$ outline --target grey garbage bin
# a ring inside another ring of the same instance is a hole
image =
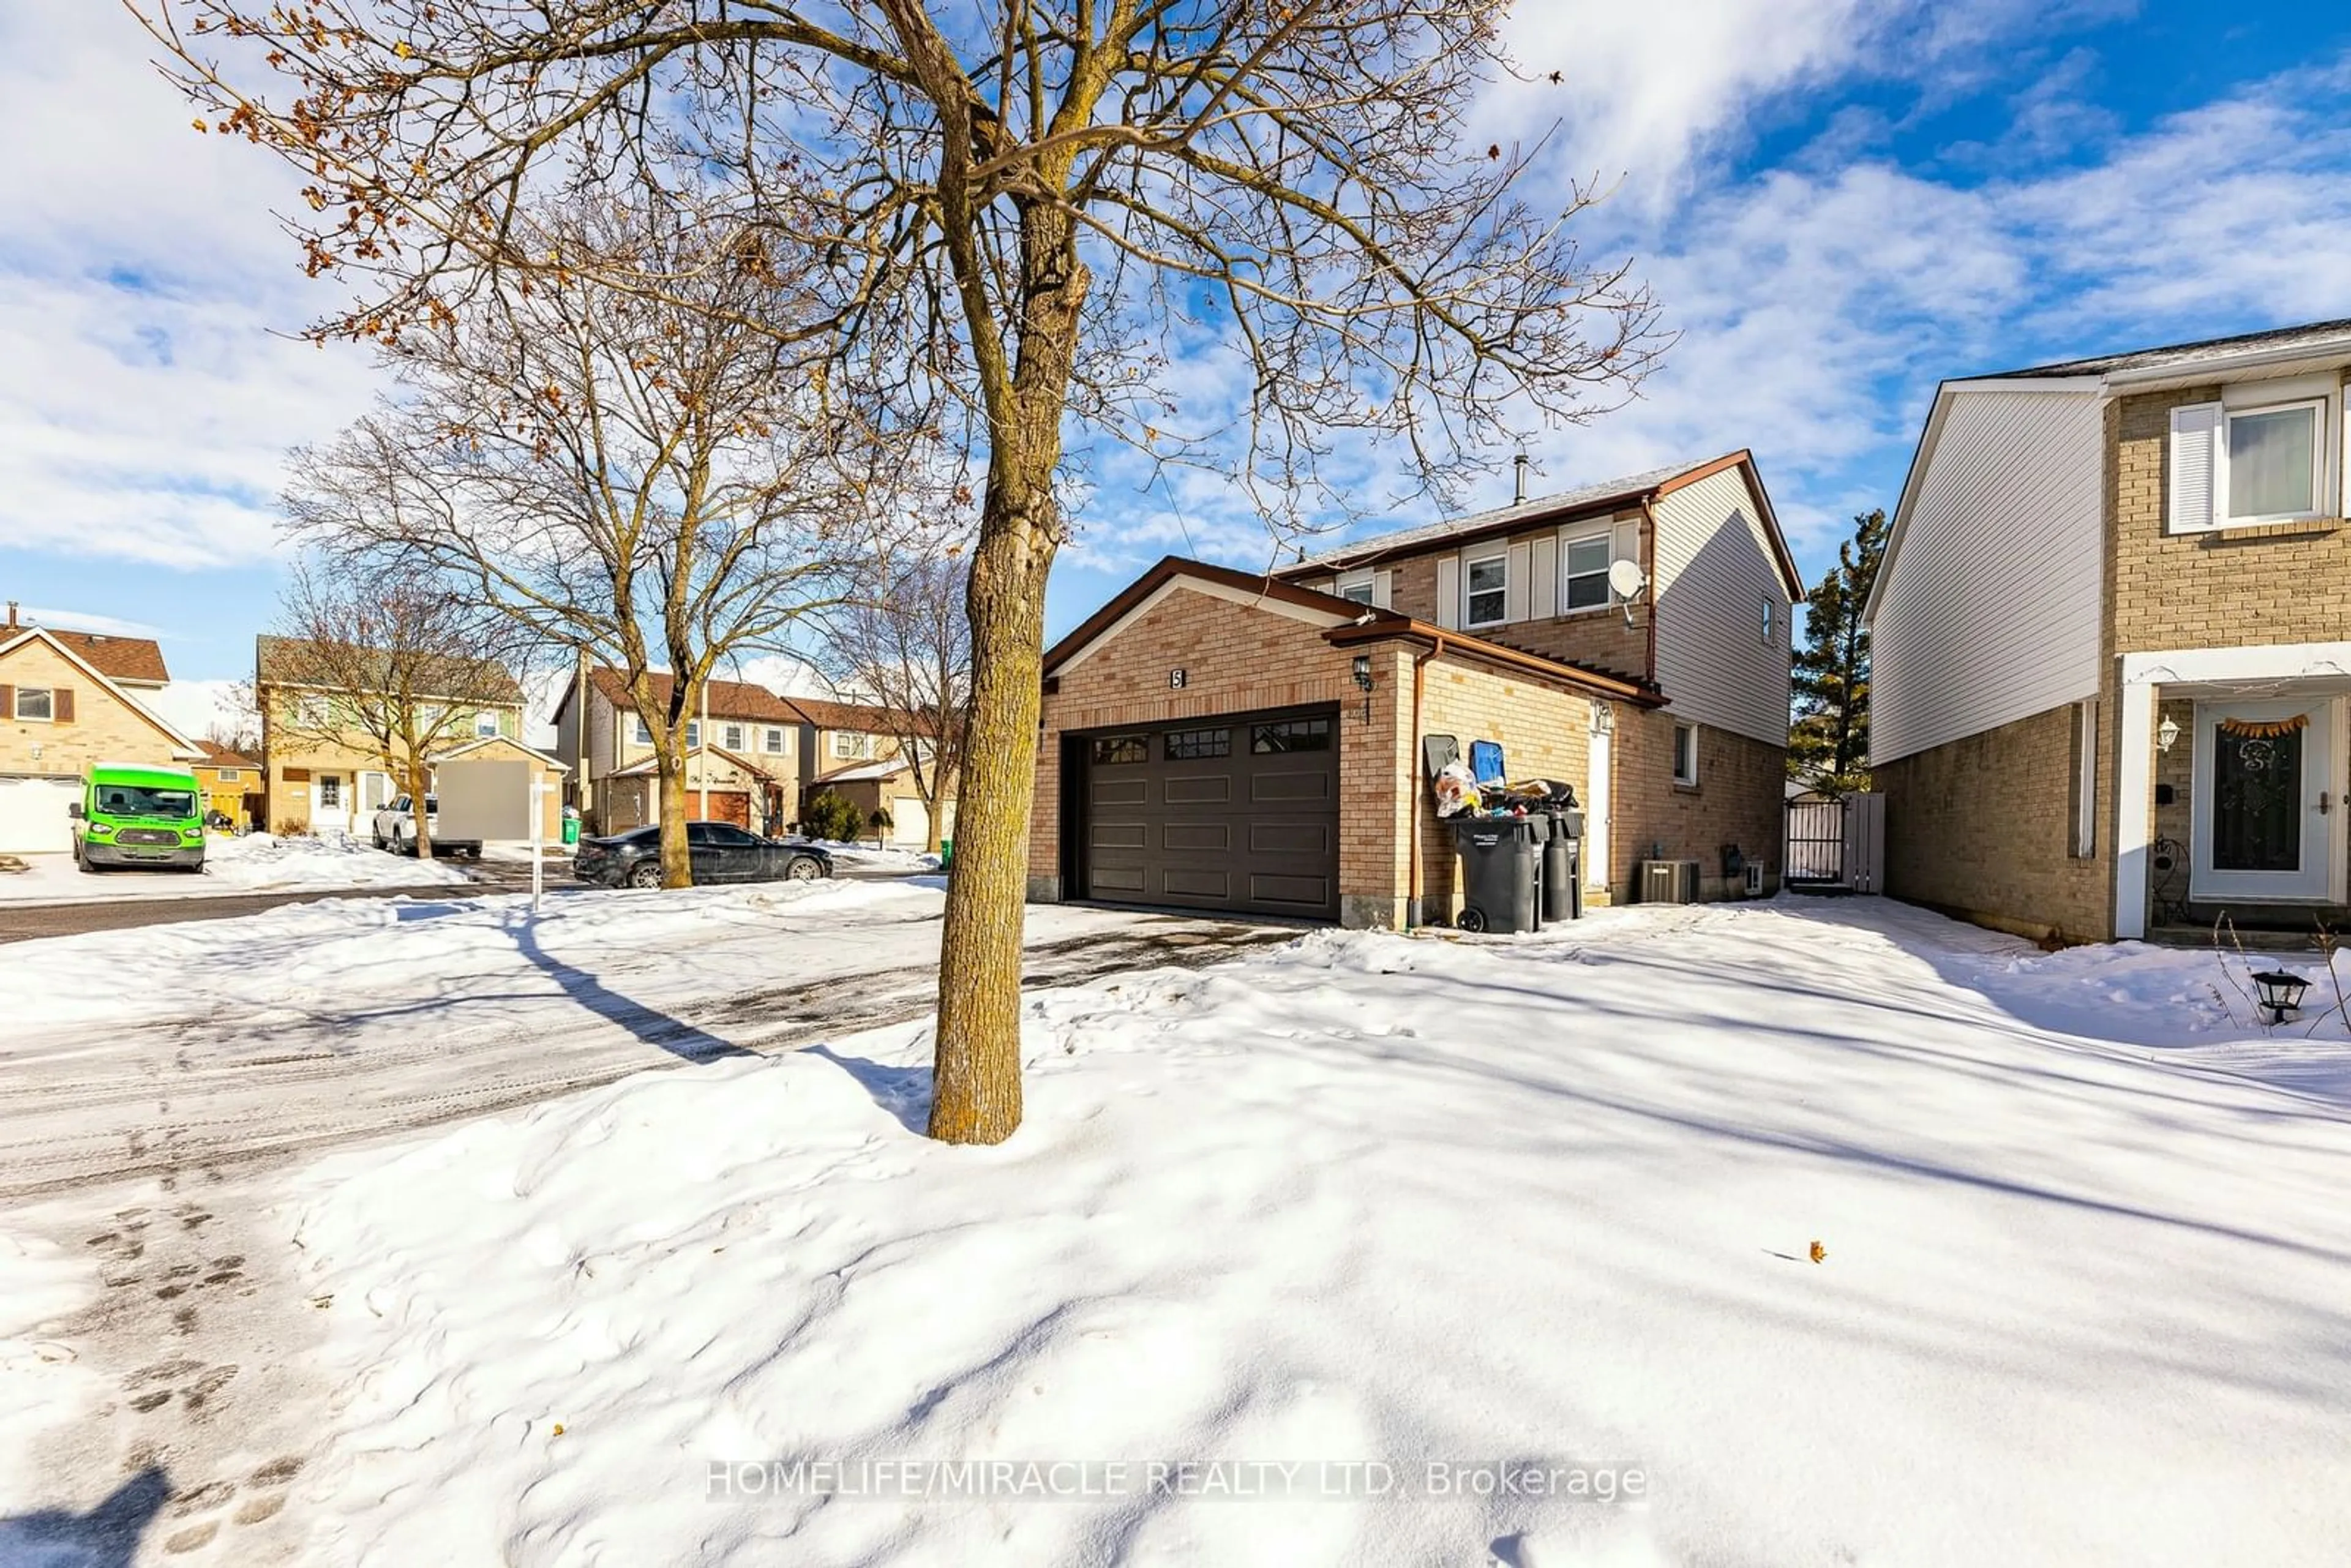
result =
[[[1542,817],[1548,831],[1541,846],[1542,861],[1541,914],[1543,923],[1581,918],[1580,854],[1583,813],[1573,807],[1552,810]]]
[[[1548,834],[1548,821],[1537,817],[1459,817],[1450,820],[1463,870],[1464,906],[1457,921],[1460,928],[1468,932],[1520,933],[1538,930],[1537,890],[1539,834]]]

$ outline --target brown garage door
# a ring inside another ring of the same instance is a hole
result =
[[[1338,915],[1338,727],[1335,709],[1194,719],[1176,725],[1092,734],[1077,739],[1082,775],[1080,844],[1086,895],[1097,900],[1330,918]]]
[[[697,813],[696,819],[728,823],[749,830],[750,825],[749,797],[745,791],[711,789],[707,793],[706,814],[703,810],[703,790],[690,788],[687,793],[688,808]]]

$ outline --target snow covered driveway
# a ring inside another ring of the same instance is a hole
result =
[[[9,1030],[0,1038],[0,1198],[115,1177],[233,1163],[518,1104],[658,1066],[706,1061],[918,1015],[932,1005],[942,898],[935,884],[852,883],[662,893],[595,893],[553,902],[534,920],[524,899],[327,901],[234,920],[119,931],[0,947],[0,995],[9,996]],[[1197,960],[1285,933],[1228,923],[1076,910],[1043,912],[1029,925],[1035,980],[1079,978],[1183,951]]]
[[[371,1563],[1224,1564],[2337,1564],[2350,1559],[2351,1048],[2330,1016],[2266,1035],[2227,1012],[2238,983],[2207,954],[2095,948],[2051,956],[1891,905],[1781,903],[1608,913],[1537,939],[1474,941],[1323,931],[1196,972],[1159,967],[1029,998],[1029,1123],[999,1149],[946,1149],[919,1138],[929,1043],[919,1022],[772,1054],[724,1055],[279,1172],[236,1240],[238,1266],[294,1314],[256,1355],[301,1370],[270,1435],[213,1427],[243,1452],[150,1458],[195,1492],[144,1535],[140,1561]],[[364,981],[334,1038],[362,1050],[448,1024],[448,995],[528,1016],[556,979],[481,912],[451,987],[356,961],[383,926],[277,955],[283,989]],[[727,1038],[681,999],[744,984],[748,962],[789,962],[776,910],[715,890],[693,941],[545,935],[544,948],[687,1027]],[[24,1309],[0,1387],[56,1433],[110,1393],[72,1332]],[[145,1479],[129,1458],[0,1479],[0,1517],[36,1505],[87,1520]],[[107,1373],[169,1416],[232,1354],[220,1345]],[[824,889],[842,949],[881,961],[895,888]],[[12,1277],[60,1301],[88,1265],[78,1239],[29,1241]],[[1040,936],[1081,912],[1034,910]]]

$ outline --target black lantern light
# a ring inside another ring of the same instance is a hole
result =
[[[2278,970],[2254,973],[2252,977],[2258,990],[2260,1006],[2270,1012],[2272,1024],[2282,1023],[2287,1013],[2297,1009],[2309,983],[2304,977],[2284,971]]]
[[[1367,654],[1356,654],[1353,661],[1353,672],[1355,682],[1365,695],[1364,718],[1368,725],[1373,719],[1371,695],[1374,686],[1372,658]]]

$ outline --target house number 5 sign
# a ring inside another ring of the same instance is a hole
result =
[[[1184,667],[1172,668],[1169,674],[1169,685],[1171,688],[1184,688],[1187,684],[1187,672]]]

